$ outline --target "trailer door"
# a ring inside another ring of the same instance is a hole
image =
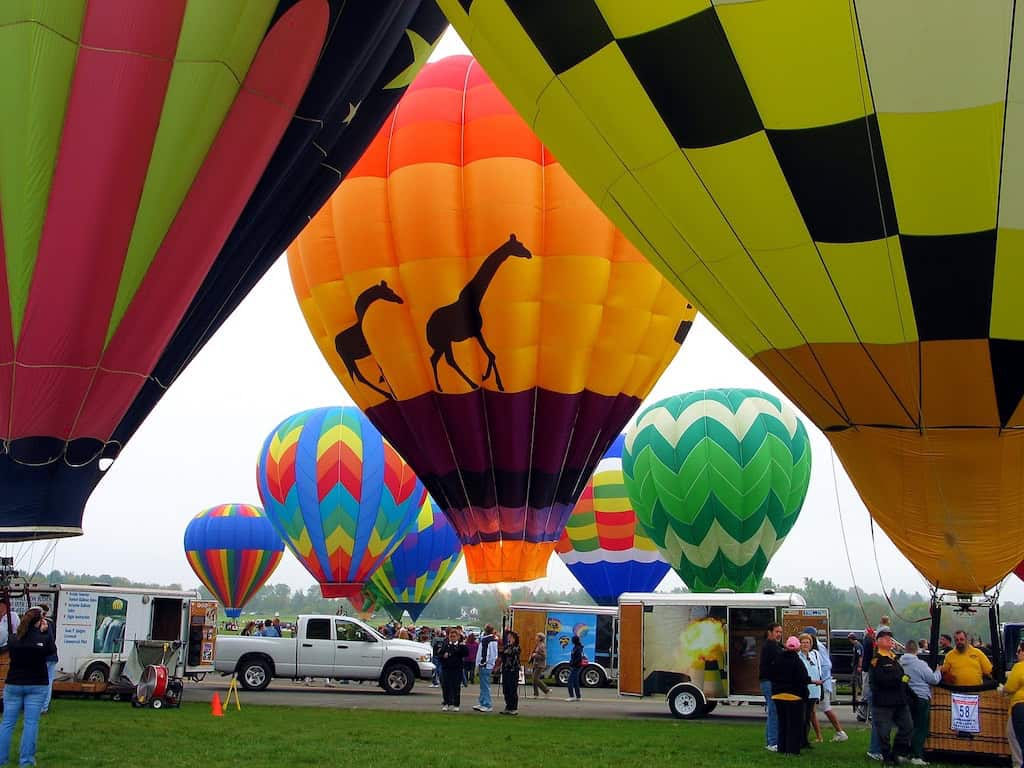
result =
[[[619,641],[618,645],[619,657],[619,694],[643,696],[643,628],[644,606],[640,604],[626,604],[619,607]]]
[[[547,611],[542,609],[511,608],[510,627],[518,633],[520,638],[521,658],[522,665],[528,665],[530,657],[537,642],[537,634],[544,634],[547,638]]]

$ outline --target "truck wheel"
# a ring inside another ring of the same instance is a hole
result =
[[[381,684],[385,692],[390,695],[404,695],[409,693],[413,688],[415,677],[413,670],[408,666],[404,664],[394,664],[385,668],[381,678]]]
[[[683,719],[694,719],[702,717],[705,712],[706,701],[701,690],[692,684],[681,684],[672,689],[668,696],[669,708],[675,717]]]
[[[570,668],[565,665],[560,665],[553,670],[552,675],[557,685],[563,686],[564,687],[568,685],[570,673]]]
[[[102,683],[108,682],[110,670],[108,666],[102,662],[94,662],[87,667],[83,676],[83,680],[87,682]]]
[[[581,681],[582,687],[589,688],[596,688],[603,687],[607,681],[604,673],[600,668],[593,665],[589,665],[583,668],[581,675]]]
[[[247,660],[239,666],[238,670],[240,683],[243,689],[251,691],[260,691],[265,689],[269,685],[271,678],[271,669],[265,660],[258,659]]]

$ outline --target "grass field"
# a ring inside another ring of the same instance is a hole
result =
[[[399,713],[359,710],[249,706],[220,718],[211,718],[208,705],[186,704],[180,709],[132,709],[128,704],[97,701],[58,700],[42,723],[37,757],[39,766],[112,766],[138,768],[205,768],[211,766],[260,767],[342,765],[412,765],[418,768],[571,766],[575,768],[681,765],[691,768],[754,768],[792,764],[792,759],[763,750],[763,729],[755,724],[706,721],[595,720],[516,718],[471,713]],[[875,765],[865,757],[868,733],[858,728],[847,743],[818,745],[801,760],[814,768]]]

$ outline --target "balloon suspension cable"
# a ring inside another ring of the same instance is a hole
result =
[[[893,614],[906,623],[916,623],[931,622],[932,618],[930,614],[928,616],[917,618],[912,618],[904,616],[895,606],[885,585],[880,566],[880,562],[878,558],[874,523],[873,518],[869,515],[869,524],[871,536],[873,555],[879,580],[883,594],[889,607]]]
[[[838,489],[835,453],[830,445],[830,453],[832,465],[832,472],[837,514],[842,534],[843,543],[851,578],[859,606],[867,626],[871,626],[871,621],[866,612],[862,599],[861,591],[857,584],[847,539],[841,508],[841,502]]]

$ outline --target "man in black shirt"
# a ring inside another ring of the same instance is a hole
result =
[[[782,632],[782,625],[774,622],[769,629],[764,643],[761,650],[759,670],[759,679],[761,691],[765,698],[767,714],[766,737],[766,749],[773,752],[778,750],[778,719],[775,703],[772,698],[772,666],[783,651],[781,646]]]

